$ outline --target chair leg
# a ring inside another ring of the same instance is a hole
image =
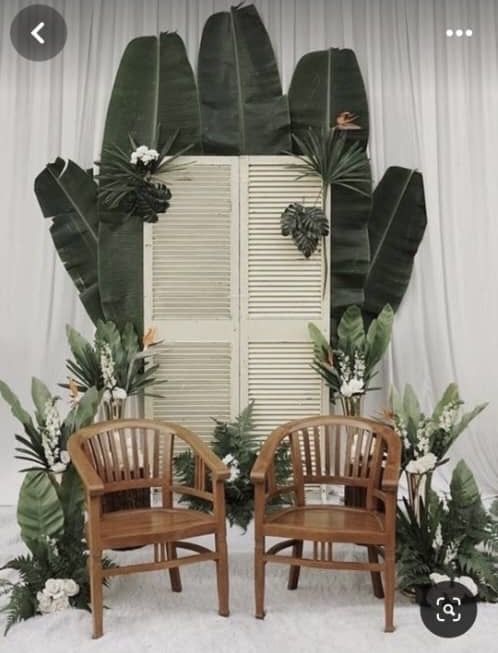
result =
[[[173,592],[182,592],[182,586],[179,567],[169,568],[169,574],[170,578],[171,588]],[[173,542],[168,542],[166,546],[168,560],[177,560],[177,553],[176,544]]]
[[[384,598],[384,592],[382,583],[381,572],[371,571],[371,577],[373,589],[374,596],[377,598],[382,599]],[[378,554],[376,548],[373,546],[368,546],[368,559],[370,563],[378,564]]]
[[[216,560],[217,584],[219,607],[219,616],[229,617],[229,580],[228,561],[226,537],[225,533],[219,534],[217,533],[215,537],[216,539],[216,550],[219,558]]]
[[[88,559],[90,583],[91,603],[93,626],[93,639],[102,637],[103,633],[103,580],[101,572],[101,553],[92,553]]]
[[[298,588],[298,585],[301,567],[300,565],[291,565],[289,570],[288,589],[290,590],[294,590]],[[301,558],[303,551],[303,541],[299,540],[293,547],[293,557]]]
[[[264,545],[265,538],[263,537],[256,541],[255,556],[255,588],[256,618],[264,619],[265,615],[264,603],[265,587],[265,568],[264,553],[265,543]]]
[[[393,614],[394,610],[395,582],[395,555],[393,547],[390,549],[386,547],[384,564],[385,572],[384,574],[385,578],[384,588],[385,592],[385,632],[393,632],[394,630]]]

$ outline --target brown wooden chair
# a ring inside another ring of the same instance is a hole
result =
[[[219,608],[219,614],[227,617],[229,613],[229,597],[225,513],[224,480],[230,476],[229,470],[201,440],[187,429],[172,423],[130,419],[99,423],[83,429],[71,436],[68,447],[71,458],[83,482],[88,516],[87,529],[93,622],[93,638],[103,635],[103,578],[117,575],[168,568],[172,590],[179,593],[182,589],[179,567],[188,564],[210,560],[216,561]],[[162,507],[116,511],[107,513],[102,512],[102,496],[106,493],[152,487],[161,488]],[[154,544],[154,561],[103,570],[101,562],[103,550],[136,547]],[[175,443],[184,449],[186,444],[193,451],[195,466],[195,482],[193,487],[175,484],[173,465],[173,455]],[[194,496],[211,502],[213,506],[211,514],[172,506],[174,493]],[[215,550],[181,540],[213,533],[215,537]],[[176,557],[178,548],[188,550],[191,554],[181,557]]]
[[[288,423],[274,430],[264,444],[251,472],[251,479],[255,486],[255,575],[256,617],[264,619],[265,564],[271,561],[290,565],[288,589],[297,589],[301,567],[371,571],[374,595],[385,600],[385,632],[392,632],[395,583],[395,528],[397,488],[400,468],[401,444],[398,435],[388,427],[367,419],[337,416],[317,416]],[[365,508],[323,504],[306,505],[305,488],[308,484],[333,484],[361,488],[366,492]],[[333,542],[363,545],[368,548],[368,562],[335,560],[333,554]],[[292,477],[283,485],[276,485],[273,457],[281,446],[288,446],[292,463]],[[289,496],[290,507],[270,507],[271,500],[285,495]],[[266,536],[287,538],[266,550],[265,541]],[[303,550],[303,541],[312,541],[312,554],[306,558]],[[279,553],[289,547],[293,547],[290,555]],[[381,571],[384,575],[384,589],[382,585]]]

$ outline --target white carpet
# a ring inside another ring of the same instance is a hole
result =
[[[110,609],[104,611],[104,638],[91,640],[90,615],[84,611],[68,610],[54,615],[40,616],[13,626],[6,639],[0,636],[0,651],[7,653],[116,653],[224,653],[266,652],[299,653],[408,653],[414,651],[465,653],[488,653],[496,650],[498,606],[480,604],[476,623],[466,635],[452,640],[441,639],[427,631],[420,620],[418,608],[402,596],[397,597],[395,616],[397,630],[392,634],[383,634],[383,602],[372,596],[369,574],[349,572],[330,572],[302,569],[299,590],[290,592],[286,588],[287,568],[268,564],[267,579],[267,618],[263,621],[253,618],[252,556],[244,550],[253,540],[236,536],[232,546],[231,566],[231,616],[225,619],[217,615],[214,564],[208,562],[182,569],[183,593],[171,593],[167,572],[152,572],[115,579],[105,593],[105,601]],[[0,565],[22,550],[12,509],[0,509]],[[143,557],[145,550],[115,556],[117,561]],[[3,633],[4,617],[0,615],[0,627]]]

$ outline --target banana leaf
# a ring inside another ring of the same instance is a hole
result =
[[[372,198],[341,186],[334,186],[331,192],[331,232],[330,236],[331,258],[331,330],[334,334],[344,312],[351,305],[363,306],[364,301],[364,286],[369,267],[370,255],[370,249],[368,231],[368,224],[372,202]]]
[[[194,151],[201,151],[199,105],[194,77],[181,38],[176,34],[163,33],[159,36],[138,37],[129,43],[123,55],[116,77],[107,113],[102,150],[101,174],[106,174],[106,152],[114,146],[121,147],[126,153],[130,148],[129,135],[133,134],[136,143],[159,147],[177,130],[178,135],[170,152],[174,153],[186,145],[194,144]],[[125,214],[118,209],[110,210],[100,200],[99,252],[99,280],[105,319],[114,321],[121,328],[131,320],[139,334],[143,334],[143,224],[141,219]]]
[[[44,217],[52,219],[50,232],[59,256],[77,289],[81,300],[90,318],[95,323],[104,317],[102,309],[98,281],[97,251],[98,233],[97,186],[90,174],[71,161],[66,162],[60,157],[53,163],[47,164],[46,168],[36,177],[34,189]]]
[[[157,127],[160,126],[159,147],[175,132],[179,132],[170,151],[171,155],[189,145],[193,145],[191,152],[200,152],[200,115],[198,95],[194,75],[188,59],[183,41],[178,34],[165,32],[157,36],[140,37],[131,41],[124,51],[115,80],[107,113],[103,142],[103,163],[105,168],[105,147],[117,145],[126,151],[130,150],[129,133],[139,145],[155,146]]]
[[[62,533],[64,526],[64,513],[56,491],[49,475],[45,472],[29,471],[25,476],[20,492],[17,510],[17,518],[21,531],[21,537],[29,548],[35,543],[47,537],[56,537]]]
[[[254,5],[233,7],[229,12],[220,12],[212,15],[205,24],[202,36],[198,61],[198,80],[201,108],[202,137],[205,153],[230,155],[249,154],[278,154],[291,149],[288,98],[283,95],[279,73],[272,45],[265,27]]]
[[[302,140],[309,126],[318,131],[327,130],[336,126],[336,119],[344,111],[356,116],[354,123],[361,129],[347,129],[348,139],[359,142],[366,148],[369,132],[369,114],[367,97],[360,69],[354,51],[347,49],[329,48],[329,49],[307,53],[298,62],[292,78],[289,90],[289,101],[292,133]],[[295,152],[299,152],[298,144],[294,143]]]
[[[368,322],[379,314],[385,304],[390,304],[395,312],[398,308],[406,291],[412,271],[414,258],[425,231],[427,220],[422,175],[417,171],[399,167],[390,167],[386,172],[374,191],[372,210],[368,226],[371,258],[365,285],[364,315]]]

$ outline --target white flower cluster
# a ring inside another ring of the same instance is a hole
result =
[[[40,613],[45,614],[56,612],[70,607],[69,598],[75,596],[79,593],[80,589],[79,585],[72,579],[68,579],[58,578],[60,579],[51,578],[46,581],[44,589],[37,593],[38,607]]]
[[[229,467],[230,472],[230,476],[227,482],[232,482],[236,480],[240,475],[240,469],[239,462],[232,454],[228,454],[221,460],[225,465]]]
[[[443,410],[439,418],[439,422],[438,426],[446,431],[451,431],[455,424],[456,419],[458,415],[459,402],[452,402],[447,405]]]
[[[102,375],[105,388],[111,390],[116,387],[117,381],[114,375],[115,371],[115,364],[113,359],[111,347],[108,343],[105,342],[100,345],[100,362]]]
[[[128,397],[127,392],[124,388],[116,387],[111,390],[107,389],[104,391],[103,398],[105,401],[118,400],[124,400]]]
[[[441,525],[442,524],[438,524],[434,537],[434,545],[439,548],[443,545],[443,541]]]
[[[468,576],[460,576],[453,578],[453,581],[462,585],[467,588],[472,595],[475,596],[478,594],[478,588],[476,584],[472,578]],[[434,572],[430,574],[429,578],[433,584],[437,584],[443,582],[450,582],[450,577],[447,575]]]
[[[65,450],[60,450],[60,443],[62,435],[61,430],[61,421],[60,416],[52,400],[48,400],[44,406],[43,417],[44,425],[41,430],[42,444],[47,462],[51,471],[55,473],[61,473],[65,471],[70,461],[69,453]]]
[[[141,145],[131,154],[130,161],[131,164],[136,165],[140,162],[145,166],[149,165],[152,161],[156,161],[159,157],[159,152],[154,149],[149,149],[146,145]]]
[[[433,453],[429,452],[423,456],[413,459],[407,464],[405,469],[408,473],[421,475],[427,473],[431,471],[435,468],[437,461],[437,457]]]
[[[363,354],[355,350],[352,362],[349,355],[338,350],[337,354],[339,373],[341,379],[340,394],[345,397],[350,397],[354,395],[365,393],[365,383],[364,379],[365,373],[365,359]]]
[[[426,420],[422,420],[417,429],[416,436],[417,440],[416,451],[418,457],[422,457],[427,455],[430,451],[430,442],[433,430],[433,425],[430,420],[424,419]]]

